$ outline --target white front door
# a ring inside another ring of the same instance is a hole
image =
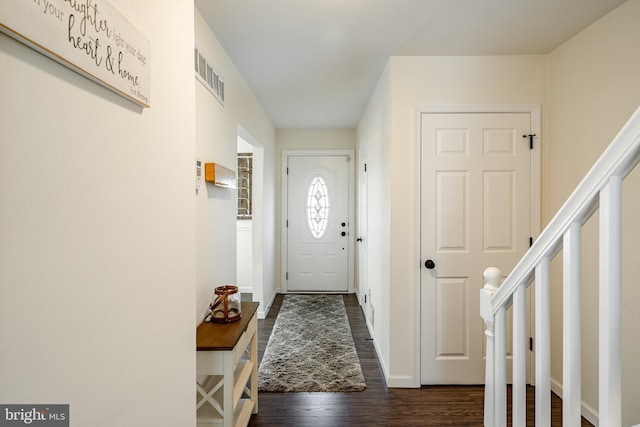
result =
[[[287,163],[286,229],[287,239],[286,290],[290,292],[347,292],[349,288],[349,268],[351,244],[349,199],[351,155],[290,155],[286,157]]]
[[[483,270],[490,266],[499,267],[506,276],[530,246],[531,226],[531,173],[529,140],[522,137],[530,133],[531,122],[530,113],[512,113],[421,114],[421,283],[421,384],[484,384],[484,325],[479,313],[479,291],[483,286]]]

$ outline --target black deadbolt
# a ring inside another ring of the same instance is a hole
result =
[[[433,269],[435,267],[435,263],[430,259],[428,260],[426,260],[424,266],[425,264],[425,268],[429,269]]]
[[[341,223],[342,227],[345,227],[347,225],[345,224],[347,223],[343,222]]]

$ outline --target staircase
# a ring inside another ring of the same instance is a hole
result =
[[[526,354],[529,343],[526,334],[526,288],[532,284],[535,288],[535,426],[550,426],[551,412],[551,382],[550,261],[563,249],[563,426],[581,426],[581,228],[594,212],[599,212],[599,427],[621,427],[621,214],[622,182],[640,160],[640,109],[638,109],[588,173],[528,251],[500,286],[501,271],[490,266],[484,273],[485,285],[481,292],[480,311],[486,325],[486,357],[484,423],[487,427],[506,427],[507,413],[507,361],[506,354],[507,308],[513,308],[512,426],[526,426]]]

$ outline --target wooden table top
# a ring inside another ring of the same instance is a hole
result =
[[[197,351],[225,351],[232,350],[236,345],[241,335],[247,328],[250,321],[257,311],[258,302],[241,302],[241,306],[242,314],[240,320],[228,323],[202,322],[197,329],[196,335]]]

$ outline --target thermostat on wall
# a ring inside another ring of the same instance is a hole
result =
[[[200,160],[196,160],[196,187],[195,185],[196,191],[200,190],[202,181],[202,163]]]

